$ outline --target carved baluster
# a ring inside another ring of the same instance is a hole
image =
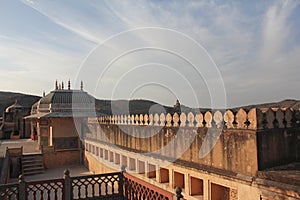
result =
[[[195,118],[193,113],[191,112],[189,112],[187,117],[188,119],[188,126],[190,127],[194,127],[194,122]]]
[[[283,113],[282,109],[279,108],[275,113],[277,123],[278,127],[278,128],[282,128],[286,127],[284,125],[284,111]]]
[[[292,123],[293,115],[292,110],[289,108],[288,107],[285,111],[285,118],[286,124],[286,128],[288,128],[292,127]]]
[[[159,125],[159,116],[156,112],[154,115],[154,125],[157,126]]]
[[[232,111],[231,110],[227,110],[224,115],[224,118],[225,124],[227,128],[227,129],[231,129],[234,128],[233,121],[234,123],[234,115]]]
[[[200,111],[200,113],[197,113],[195,117],[196,125],[196,127],[203,127],[203,115]]]
[[[237,128],[242,129],[246,129],[247,127],[246,123],[247,119],[247,114],[245,110],[241,108],[240,108],[237,113],[236,116]]]
[[[140,114],[139,119],[140,123],[138,124],[143,125],[144,123],[143,122],[144,118],[143,120],[143,116],[144,115]]]
[[[220,111],[216,111],[214,114],[213,118],[217,128],[222,128],[223,122],[223,116],[221,112]]]
[[[180,125],[181,127],[185,127],[186,125],[186,114],[185,113],[181,113],[180,118]]]
[[[165,114],[163,113],[161,113],[159,118],[160,120],[160,126],[165,126]]]
[[[204,116],[204,119],[206,123],[205,125],[207,128],[211,128],[212,126],[212,115],[210,111],[207,111]]]
[[[123,118],[123,122],[126,126],[128,124],[127,119],[127,115],[124,115]]]
[[[144,125],[148,125],[148,121],[149,119],[148,114],[145,114],[144,117]]]
[[[126,124],[128,125],[132,124],[129,122],[131,121],[131,117],[132,116],[128,115],[126,117]]]
[[[265,112],[266,116],[267,124],[267,128],[271,129],[275,127],[274,126],[275,115],[274,111],[270,108],[271,109],[268,109],[266,113]]]
[[[149,117],[149,125],[153,125],[153,114],[150,114]]]
[[[172,123],[172,117],[170,113],[169,112],[166,116],[166,127],[171,127],[172,126],[171,121]]]
[[[135,124],[138,125],[139,125],[139,117],[136,113],[135,118]]]
[[[256,108],[252,108],[248,113],[247,117],[249,124],[248,128],[251,129],[257,129],[257,119],[256,115],[257,116],[256,112]]]
[[[174,113],[173,118],[173,125],[174,127],[178,127],[179,125],[179,117],[178,113]]]

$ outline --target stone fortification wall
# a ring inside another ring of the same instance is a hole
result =
[[[121,148],[135,152],[146,153],[150,156],[178,162],[185,165],[197,168],[205,168],[211,170],[223,170],[231,173],[255,176],[258,170],[289,162],[296,161],[299,150],[297,139],[295,129],[298,123],[297,118],[297,113],[291,109],[280,109],[276,108],[264,109],[258,109],[254,108],[248,111],[241,109],[236,111],[230,110],[223,111],[219,110],[215,111],[208,111],[204,113],[176,113],[172,114],[168,113],[159,113],[147,115],[115,115],[88,119],[89,130],[86,134],[87,138],[108,144],[115,145]],[[203,153],[203,148],[209,148],[213,147],[211,151],[207,154]],[[292,138],[287,138],[284,134],[292,134]]]

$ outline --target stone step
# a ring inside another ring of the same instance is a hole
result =
[[[27,174],[27,176],[44,173],[45,171],[43,160],[43,158],[41,154],[31,154],[27,155],[23,155],[22,158],[22,173],[25,177]]]
[[[32,156],[28,156],[30,157],[24,157],[21,159],[26,160],[38,159],[42,159],[44,157],[40,156],[34,156],[36,157]]]
[[[23,154],[22,156],[23,158],[34,157],[42,157],[42,154]]]
[[[43,160],[39,159],[36,159],[32,160],[22,160],[22,164],[26,164],[37,163],[43,163]]]
[[[41,167],[44,168],[43,164],[34,164],[30,165],[23,165],[23,169],[26,170],[24,169],[29,169],[37,167]]]
[[[45,170],[35,170],[33,171],[23,172],[24,177],[25,176],[29,176],[39,174],[41,174],[45,172]]]
[[[35,171],[40,171],[40,170],[44,171],[44,167],[42,166],[35,166],[37,167],[33,167],[25,169],[24,170],[25,174],[26,172]]]

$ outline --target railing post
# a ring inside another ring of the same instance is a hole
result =
[[[23,175],[20,175],[18,179],[19,185],[19,200],[24,200],[28,199],[26,197],[27,194],[26,193],[26,185]]]
[[[68,169],[64,171],[64,199],[67,200],[71,200],[71,194],[72,188],[71,189],[72,185],[71,184],[70,173]]]
[[[177,187],[175,193],[176,191],[176,196],[177,200],[179,200],[183,199],[183,195],[181,194],[182,192],[182,188],[181,187]]]
[[[119,185],[119,189],[120,195],[122,195],[123,198],[121,199],[126,200],[127,198],[127,191],[125,177],[124,178],[124,173],[126,173],[126,166],[122,165],[121,168],[121,172]]]

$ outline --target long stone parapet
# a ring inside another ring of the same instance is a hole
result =
[[[191,112],[187,113],[176,113],[172,114],[168,113],[141,114],[129,115],[120,115],[102,116],[97,118],[90,118],[91,121],[96,120],[101,124],[131,125],[150,126],[183,127],[192,127],[196,128],[201,127],[212,128],[241,129],[248,129],[252,130],[261,129],[284,128],[290,128],[298,124],[300,120],[299,115],[299,111],[295,111],[290,108],[253,108],[248,111],[242,108],[241,108],[236,111],[232,110],[217,110],[194,113]]]

